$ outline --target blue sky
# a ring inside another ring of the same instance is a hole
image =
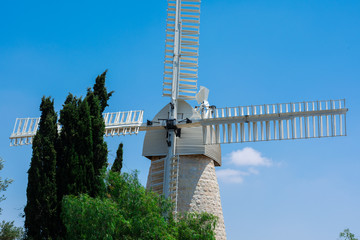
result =
[[[261,240],[265,239],[292,240],[316,239],[321,240],[337,239],[339,232],[348,227],[360,236],[360,150],[357,138],[359,134],[360,102],[360,2],[355,0],[334,1],[282,0],[203,0],[201,18],[199,84],[210,88],[209,102],[218,107],[271,103],[346,98],[349,110],[347,117],[348,137],[222,145],[223,166],[218,170],[234,170],[235,179],[223,173],[218,176],[228,239]],[[81,96],[92,85],[97,75],[109,68],[107,87],[115,92],[106,111],[135,110],[145,110],[145,119],[151,119],[170,100],[161,96],[165,37],[166,1],[50,1],[5,1],[1,3],[0,28],[0,107],[1,119],[0,155],[6,162],[1,177],[9,177],[15,180],[6,193],[7,200],[0,204],[4,210],[1,219],[14,220],[20,226],[24,220],[19,216],[26,202],[27,172],[31,157],[31,147],[9,147],[9,138],[16,117],[36,117],[40,115],[39,106],[42,95],[53,96],[58,112],[68,92]],[[137,136],[108,138],[109,162],[113,161],[117,145],[123,141],[125,148],[125,171],[139,169],[141,181],[145,184],[150,162],[141,156],[144,133]],[[237,152],[252,159],[247,165],[235,164],[230,156]],[[268,164],[254,164],[255,160]]]

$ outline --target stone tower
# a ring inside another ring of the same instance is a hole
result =
[[[177,151],[176,155],[178,156],[176,163],[177,172],[176,201],[177,212],[207,212],[213,214],[218,217],[218,223],[215,231],[217,240],[222,240],[226,239],[226,234],[221,204],[220,193],[215,170],[215,166],[221,166],[221,150],[220,145],[204,145],[202,127],[186,128],[181,130],[181,135],[177,141]],[[167,146],[166,139],[167,131],[165,129],[159,130],[147,131],[144,141],[143,155],[151,160],[147,184],[147,188],[151,189],[160,194],[163,192],[164,164],[164,159],[167,153]],[[178,120],[189,118],[194,119],[200,118],[200,114],[185,101],[180,100],[178,104]],[[167,105],[154,117],[153,121],[157,121],[168,118],[169,106]]]

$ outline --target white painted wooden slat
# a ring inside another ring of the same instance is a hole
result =
[[[228,124],[227,127],[228,136],[228,140],[230,143],[234,142],[233,139],[232,124]]]
[[[273,121],[274,129],[273,128],[274,132],[273,138],[274,137],[273,139],[275,140],[279,139],[277,137],[277,130],[276,125],[276,121]]]
[[[215,141],[217,144],[220,143],[220,132],[219,125],[215,125],[215,129],[216,141]]]
[[[271,135],[269,134],[271,134],[270,129],[270,122],[268,121],[265,122],[266,128],[266,140],[270,140],[271,139]]]
[[[222,127],[222,133],[223,141],[221,142],[226,143],[227,143],[226,134],[225,124],[223,124]]]
[[[258,134],[258,127],[257,122],[253,122],[253,130],[254,134],[253,132],[254,137],[254,141],[259,141]]]
[[[247,122],[246,127],[248,131],[247,130],[248,134],[248,141],[252,141],[251,124],[250,126],[251,123],[249,122]]]
[[[240,128],[241,138],[241,142],[244,142],[245,140],[245,130],[244,123],[240,123]]]
[[[222,136],[218,143],[247,142],[293,139],[310,138],[315,138],[329,136],[337,136],[344,135],[344,129],[346,129],[344,125],[347,109],[332,101],[327,101],[319,102],[307,102],[284,104],[258,105],[241,107],[221,108],[216,108],[211,116],[211,120],[213,126],[220,126],[222,129]],[[322,134],[322,119],[327,117],[329,119],[325,126],[329,129],[329,134]],[[326,110],[320,110],[323,104]]]
[[[239,134],[238,123],[235,123],[235,136],[236,142],[239,142]]]
[[[313,121],[312,120],[313,123],[313,137],[316,137],[316,117],[314,116],[312,117]]]

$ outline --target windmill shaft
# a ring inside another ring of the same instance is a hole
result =
[[[180,63],[180,59],[181,43],[180,45],[181,36],[180,32],[181,28],[181,23],[180,19],[181,9],[180,4],[181,6],[181,0],[176,0],[176,6],[175,27],[174,43],[173,62],[173,74],[172,89],[172,93],[171,100],[175,107],[176,108],[172,109],[175,115],[170,117],[176,118],[177,107],[176,104],[178,96],[179,81]]]
[[[181,18],[180,20],[181,12],[181,0],[176,0],[175,28],[173,58],[173,72],[171,103],[169,107],[169,118],[167,122],[167,129],[168,141],[167,139],[168,147],[168,154],[165,161],[163,192],[166,199],[170,196],[170,187],[171,177],[172,161],[175,157],[176,153],[176,138],[175,129],[170,128],[169,124],[176,125],[177,117],[177,110],[178,106],[177,101],[179,93],[180,62],[181,40]]]

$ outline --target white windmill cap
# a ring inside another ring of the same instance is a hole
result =
[[[203,86],[200,86],[200,90],[199,91],[196,95],[196,100],[198,104],[200,104],[206,101],[207,103],[209,93],[209,89]]]

